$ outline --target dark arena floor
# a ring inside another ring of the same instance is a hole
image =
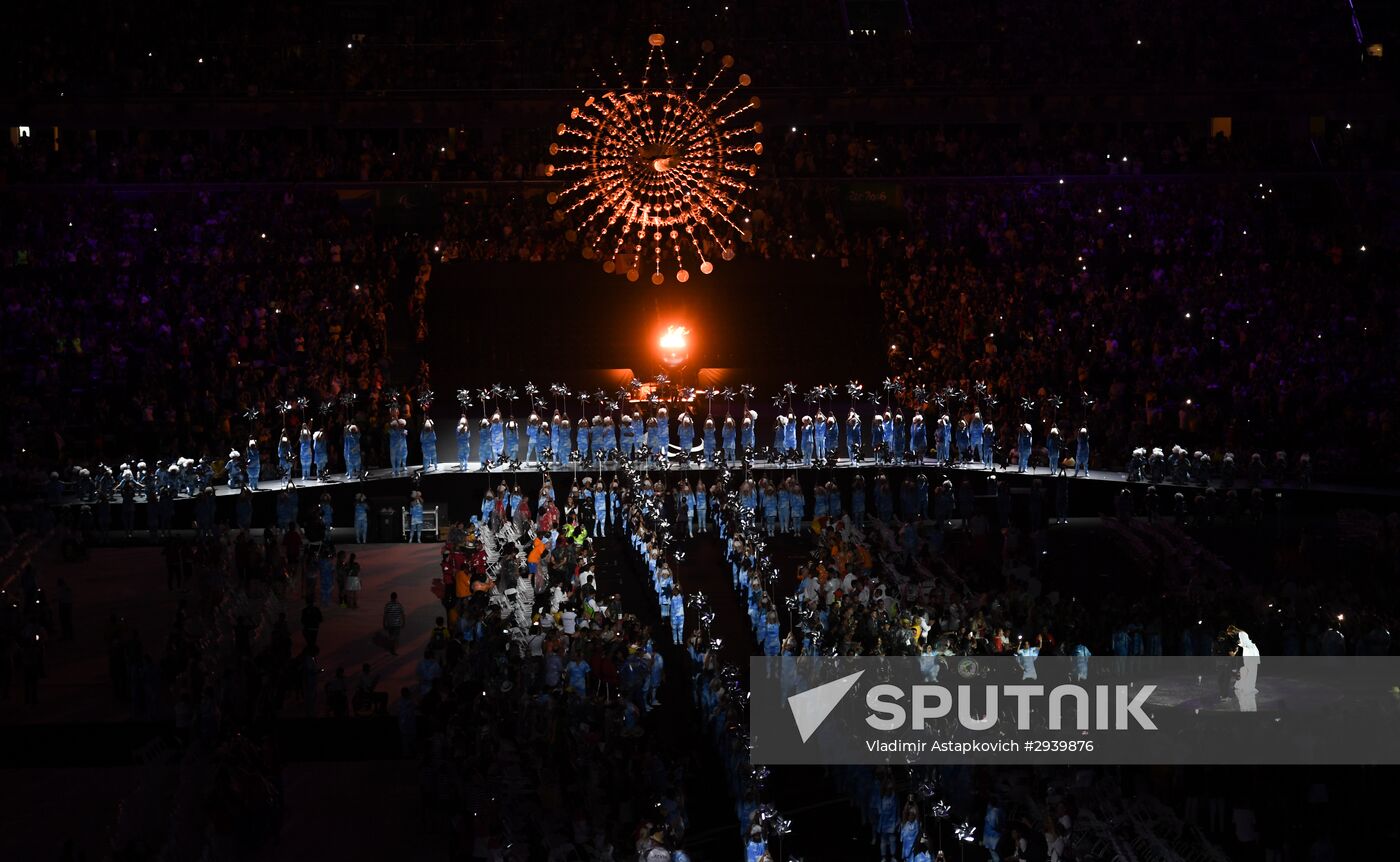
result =
[[[70,4],[20,4],[0,37],[0,647],[0,862],[224,862],[379,858],[447,862],[1329,862],[1382,856],[1400,840],[1389,789],[1400,779],[1400,512],[1399,237],[1398,5],[1364,1],[964,3],[842,1],[247,3],[114,1],[76,13]]]

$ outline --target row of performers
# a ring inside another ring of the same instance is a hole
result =
[[[674,444],[668,410],[662,406],[652,417],[624,414],[617,423],[610,415],[578,420],[577,427],[557,413],[547,422],[533,413],[522,428],[515,419],[503,420],[499,414],[479,420],[477,454],[483,467],[511,464],[560,464],[642,458],[651,461],[669,457],[674,446],[686,458],[712,465],[735,462],[740,454],[758,452],[757,411],[749,411],[740,420],[707,418],[699,427],[688,412],[676,419]],[[874,415],[867,437],[862,419],[854,410],[846,419],[844,439],[835,417],[780,415],[773,420],[771,453],[797,463],[820,464],[842,456],[859,463],[868,452],[877,463],[925,462],[930,457],[938,464],[972,463],[994,468],[999,447],[997,430],[978,413],[954,424],[947,415],[940,417],[929,435],[923,416],[916,413],[907,425],[901,412]],[[213,483],[217,466],[206,459],[179,458],[169,462],[122,464],[115,475],[108,467],[80,471],[78,492],[84,500],[142,491],[151,499],[164,489],[192,496]],[[278,480],[328,478],[332,443],[326,430],[303,426],[298,435],[280,434],[275,465]],[[1074,440],[1067,440],[1052,426],[1042,442],[1048,464],[1056,471],[1088,472],[1090,444],[1087,428],[1080,428]],[[229,486],[258,489],[263,477],[263,460],[257,439],[250,439],[244,450],[232,449],[223,465]],[[408,475],[409,429],[405,419],[393,418],[387,428],[391,477]],[[365,475],[360,429],[354,423],[344,426],[339,447],[348,479]],[[423,420],[418,435],[423,469],[429,473],[439,468],[437,433],[432,419]],[[1025,422],[1010,441],[1012,461],[1020,471],[1028,470],[1034,446],[1031,424]],[[472,426],[465,415],[456,425],[457,465],[463,471],[472,457]]]
[[[707,464],[733,463],[742,452],[758,452],[757,410],[740,417],[708,418],[701,425],[686,411],[675,420],[674,437],[667,408],[661,406],[652,417],[623,414],[619,423],[610,416],[579,419],[576,425],[556,412],[548,422],[533,413],[524,425],[496,414],[477,423],[477,459],[484,469],[493,464],[562,464],[619,458],[667,459],[674,448]],[[937,463],[980,463],[991,468],[996,462],[998,431],[978,413],[954,423],[946,413],[935,422],[931,435],[922,415],[916,413],[907,425],[901,412],[874,414],[867,437],[861,417],[852,410],[846,421],[844,439],[836,417],[780,415],[773,420],[771,452],[811,465],[842,456],[859,463],[868,452],[877,462],[923,461],[930,457]],[[326,431],[303,428],[297,445],[284,433],[278,445],[279,476],[324,477],[328,470],[329,448]],[[1049,466],[1087,473],[1090,450],[1089,431],[1081,427],[1073,440],[1067,440],[1052,426],[1042,441]],[[410,433],[405,419],[391,419],[387,429],[391,476],[407,474]],[[257,486],[261,458],[234,451],[229,452],[229,484]],[[347,476],[356,477],[363,471],[359,428],[353,424],[346,426],[341,440]],[[423,420],[418,436],[423,468],[430,472],[440,466],[438,436],[432,419]],[[1026,470],[1034,447],[1031,424],[1025,422],[1007,442],[1018,468]],[[455,427],[457,464],[463,470],[472,459],[472,423],[464,414]],[[247,454],[257,453],[257,443],[250,439]]]

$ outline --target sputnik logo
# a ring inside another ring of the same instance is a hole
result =
[[[788,697],[788,703],[803,744],[815,733],[842,699],[856,683],[865,671],[860,671]]]

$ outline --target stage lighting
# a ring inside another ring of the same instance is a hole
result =
[[[689,358],[689,330],[683,326],[672,325],[667,327],[666,331],[660,336],[659,343],[662,363],[671,368],[678,368],[686,364]]]

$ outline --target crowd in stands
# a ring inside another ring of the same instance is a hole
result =
[[[1370,454],[1394,448],[1396,379],[1368,361],[1394,337],[1394,304],[1384,285],[1385,248],[1366,241],[1389,230],[1376,187],[1320,180],[1200,180],[902,185],[873,224],[832,186],[764,184],[754,190],[745,257],[795,260],[821,258],[867,268],[884,308],[891,367],[908,385],[971,394],[980,380],[1000,406],[976,397],[963,404],[1006,430],[1029,418],[1037,444],[1057,420],[1066,438],[1084,417],[1078,409],[1083,392],[1095,402],[1089,418],[1103,465],[1123,466],[1133,448],[1182,446],[1246,462],[1253,453],[1309,454],[1319,473],[1357,475]],[[396,373],[388,349],[394,302],[407,294],[405,330],[422,342],[430,337],[426,298],[435,261],[544,261],[576,258],[580,248],[540,195],[450,190],[431,195],[435,223],[417,232],[377,226],[374,216],[319,191],[215,191],[125,196],[102,190],[74,197],[36,193],[6,196],[9,229],[1,239],[4,355],[13,372],[8,451],[26,450],[51,463],[205,454],[218,457],[252,428],[272,457],[280,402],[305,396],[309,406],[288,416],[293,441],[304,418],[336,435],[343,422],[359,421],[371,465],[383,441],[384,395]],[[420,366],[413,389],[428,388],[428,370]]]
[[[274,192],[211,192],[126,199],[104,190],[74,196],[6,197],[6,233],[0,240],[5,273],[1,333],[9,379],[5,448],[53,459],[156,460],[233,441],[249,430],[275,448],[279,403],[299,396],[310,398],[310,416],[326,401],[354,392],[371,422],[383,412],[374,408],[392,372],[387,353],[389,305],[424,261],[422,239],[374,233],[370,213],[346,210],[330,193],[290,190]],[[366,434],[367,445],[374,446],[384,435]],[[262,421],[244,418],[256,409]]]
[[[908,88],[1085,84],[1118,87],[1361,83],[1378,76],[1347,6],[1318,0],[1300,3],[1270,2],[1241,17],[1234,9],[1198,0],[1169,7],[1139,2],[1107,8],[1088,2],[1011,6],[964,4],[954,9],[876,4],[855,10],[830,5],[817,12],[794,0],[767,0],[751,8],[715,0],[671,7],[645,20],[670,34],[673,69],[686,71],[702,39],[763,72],[760,82],[775,87],[807,86]],[[121,96],[266,96],[280,93],[569,87],[612,73],[605,59],[635,56],[647,33],[630,11],[554,2],[522,7],[503,4],[467,7],[438,1],[406,11],[273,6],[259,3],[235,13],[210,2],[110,7],[74,28],[55,7],[33,7],[16,16],[6,91],[35,98],[68,99]],[[1190,31],[1194,39],[1172,39],[1165,34]]]
[[[1394,308],[1366,244],[1366,203],[1351,209],[1322,189],[1258,184],[1049,185],[934,189],[909,195],[910,229],[882,237],[880,251],[872,252],[872,276],[882,291],[894,370],[937,389],[949,384],[970,393],[979,379],[1002,396],[1003,416],[1015,416],[1015,399],[1030,397],[1048,426],[1053,394],[1076,410],[1082,392],[1096,400],[1091,421],[1102,451],[1125,454],[1129,447],[1186,445],[1244,456],[1251,449],[1305,451],[1331,471],[1356,470],[1395,444],[1395,377],[1370,362],[1375,350],[1393,336]]]
[[[931,124],[808,123],[766,129],[764,152],[755,159],[761,179],[797,180],[910,177],[1187,174],[1248,170],[1320,171],[1383,168],[1395,165],[1400,143],[1386,122],[1359,116],[1355,125],[1337,118],[1307,137],[1277,135],[1272,128],[1241,123],[1230,133],[1212,133],[1202,122],[1124,122]],[[58,140],[30,135],[17,139],[0,160],[0,178],[11,184],[88,184],[285,183],[548,182],[548,144],[554,139],[546,121],[538,127],[500,129],[496,135],[478,128],[165,130],[60,130]],[[556,115],[566,114],[562,100]]]

